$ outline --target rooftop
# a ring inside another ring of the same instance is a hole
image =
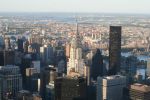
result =
[[[150,86],[142,84],[136,83],[132,85],[131,84],[131,89],[132,89],[144,92],[150,92]]]
[[[118,75],[114,75],[112,76],[106,76],[102,78],[109,80],[115,79],[122,78],[125,76]]]

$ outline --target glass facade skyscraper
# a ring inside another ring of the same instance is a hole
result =
[[[121,62],[121,32],[122,34],[121,30],[122,32],[122,27],[120,26],[110,26],[110,30],[109,45],[109,70],[108,75],[113,75],[117,74],[118,71],[119,73]]]

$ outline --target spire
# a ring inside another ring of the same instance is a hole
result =
[[[76,25],[76,29],[75,38],[78,38],[79,36],[78,24],[77,22]]]
[[[77,42],[77,46],[80,47],[81,47],[81,39],[79,33],[79,25],[77,19],[76,22],[76,36],[75,37]]]
[[[81,39],[79,34],[78,23],[76,19],[76,32],[73,38],[71,43],[72,47],[76,48],[80,47],[78,48],[81,48]]]
[[[78,26],[78,22],[76,22],[76,37],[79,36]]]

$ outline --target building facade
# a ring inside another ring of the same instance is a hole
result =
[[[20,90],[22,89],[22,78],[20,72],[20,70],[18,66],[8,65],[6,66],[0,66],[0,74],[1,88],[0,93],[1,91],[0,95],[1,93],[1,100],[10,99],[12,97],[16,97],[16,93]]]
[[[78,73],[80,75],[84,75],[84,65],[85,67],[84,61],[82,57],[82,54],[81,41],[78,31],[78,24],[77,27],[77,31],[75,36],[74,37],[71,42],[70,52],[70,56],[69,60],[67,64],[67,75],[71,75],[71,73]]]
[[[96,80],[98,76],[103,76],[103,55],[102,57],[101,52],[98,48],[95,54],[92,59],[91,73],[91,77],[95,80]]]
[[[120,71],[121,59],[121,32],[122,34],[121,30],[122,32],[122,27],[120,26],[110,26],[110,30],[109,45],[109,70],[108,74],[110,75],[114,75],[118,73]]]
[[[134,83],[136,84],[131,85],[129,92],[130,96],[130,100],[150,100],[150,86],[142,84]]]
[[[150,59],[148,59],[147,62],[147,76],[150,76]]]
[[[123,98],[123,89],[126,85],[126,78],[125,76],[115,75],[114,76],[98,77],[97,80],[97,100],[122,100]]]
[[[55,82],[55,100],[75,100],[77,98],[83,98],[80,100],[85,100],[86,96],[86,82],[84,78],[76,78],[60,77],[61,78],[57,78]]]

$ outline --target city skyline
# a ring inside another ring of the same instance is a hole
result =
[[[131,0],[133,1],[125,0],[60,0],[62,1],[56,0],[31,0],[33,1],[25,0],[15,0],[11,1],[7,0],[4,1],[0,0],[0,12],[76,12],[90,12],[107,13],[145,13],[150,14],[150,9],[149,5],[150,1],[146,0]]]
[[[150,8],[148,0],[72,0],[4,0],[0,0],[0,100],[149,100],[150,96]]]

